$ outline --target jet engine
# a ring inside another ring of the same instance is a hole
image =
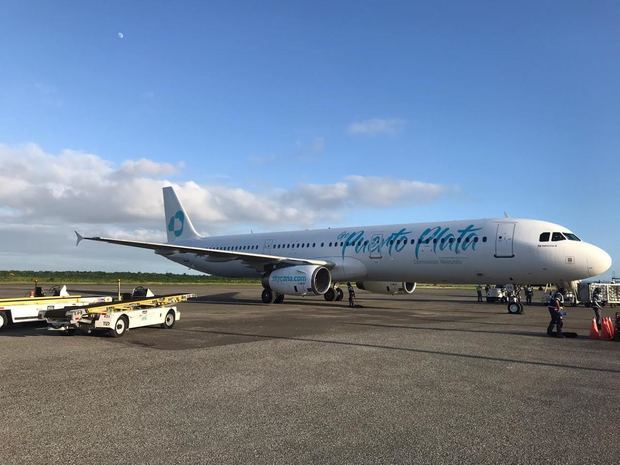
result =
[[[322,295],[330,288],[331,282],[331,274],[329,270],[323,266],[313,265],[300,265],[276,269],[263,279],[263,285],[266,289],[270,289],[278,294],[285,295],[306,295],[310,293],[317,295]]]
[[[386,294],[390,294],[394,295],[399,294],[413,294],[416,287],[416,282],[398,282],[376,281],[365,281],[363,282],[357,282],[356,285],[359,289],[365,290],[372,293]]]

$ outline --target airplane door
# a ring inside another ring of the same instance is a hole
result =
[[[374,259],[382,259],[383,233],[376,233],[372,235],[369,244],[369,258]]]
[[[263,253],[266,254],[273,254],[272,248],[273,250],[273,242],[275,241],[270,239],[265,241],[264,246]]]
[[[514,246],[513,242],[516,223],[499,223],[497,229],[495,258],[510,258],[514,257]]]

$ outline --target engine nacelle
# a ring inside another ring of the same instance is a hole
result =
[[[263,285],[267,286],[276,293],[288,295],[305,295],[311,293],[317,295],[325,294],[330,287],[331,283],[331,274],[329,270],[323,266],[313,265],[300,265],[276,269],[263,279]]]
[[[359,289],[365,290],[372,293],[387,294],[395,295],[398,294],[413,294],[416,287],[416,282],[394,282],[372,281],[365,281],[363,282],[357,282],[356,285]]]

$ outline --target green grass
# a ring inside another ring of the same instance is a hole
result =
[[[225,278],[204,275],[162,273],[146,273],[86,271],[24,271],[11,270],[7,271],[0,271],[0,283],[12,283],[19,284],[32,283],[36,280],[40,283],[63,285],[67,283],[76,284],[106,284],[115,283],[120,279],[121,283],[134,284],[221,284],[258,284],[260,280]]]

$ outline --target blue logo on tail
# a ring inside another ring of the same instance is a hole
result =
[[[168,231],[173,232],[175,237],[179,237],[183,234],[184,224],[185,217],[183,211],[179,210],[170,219],[168,226]]]

